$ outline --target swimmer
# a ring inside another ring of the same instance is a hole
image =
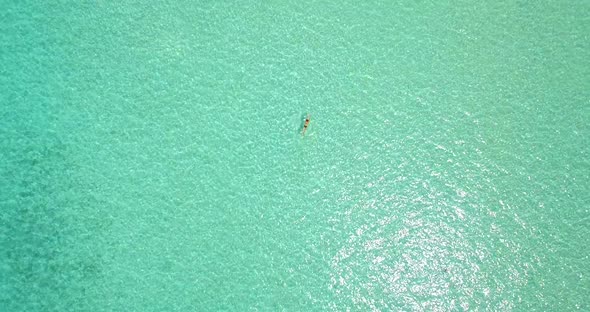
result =
[[[310,114],[308,114],[305,120],[302,133],[302,135],[303,137],[309,125],[310,121]]]

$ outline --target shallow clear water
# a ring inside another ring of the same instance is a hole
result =
[[[588,4],[488,4],[427,2],[398,4],[373,1],[364,4],[284,1],[272,3],[158,4],[125,3],[49,4],[21,1],[2,4],[0,61],[0,303],[9,311],[566,311],[589,309],[589,213],[590,57]],[[300,135],[306,112],[313,116],[305,138]]]

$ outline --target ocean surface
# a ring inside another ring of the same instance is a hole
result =
[[[590,311],[590,280],[590,2],[470,1],[185,1],[22,1],[0,1],[0,305],[3,311]],[[309,113],[312,121],[304,137],[301,133],[304,117]]]

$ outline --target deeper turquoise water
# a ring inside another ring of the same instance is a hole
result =
[[[507,1],[500,3],[422,1],[391,4],[387,1],[339,2],[320,1],[212,2],[175,1],[156,4],[112,1],[80,2],[0,1],[0,305],[4,311],[586,311],[590,309],[590,253],[587,244],[590,233],[590,77],[590,1],[537,3]],[[300,135],[304,115],[310,112],[313,121],[305,137]]]

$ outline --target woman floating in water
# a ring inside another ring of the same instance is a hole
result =
[[[304,123],[302,134],[302,136],[304,136],[307,129],[309,125],[310,121],[310,116],[311,118],[310,114],[307,114],[307,116]]]

